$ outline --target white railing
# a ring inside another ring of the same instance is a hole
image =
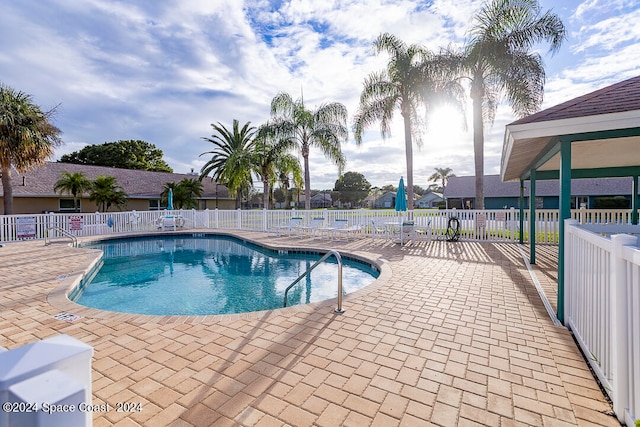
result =
[[[328,225],[336,219],[348,220],[351,225],[360,225],[364,234],[372,233],[372,224],[399,219],[412,219],[418,228],[431,228],[433,238],[444,238],[450,217],[457,217],[460,223],[460,238],[464,240],[514,242],[519,240],[520,220],[520,211],[514,208],[499,210],[444,210],[426,209],[400,213],[390,209],[372,210],[367,209],[347,210],[320,209],[316,210],[190,210],[88,213],[13,215],[0,216],[0,241],[6,242],[28,239],[43,239],[48,236],[55,237],[48,229],[57,228],[79,237],[86,236],[139,231],[150,231],[158,229],[162,217],[169,215],[180,217],[180,223],[184,228],[268,231],[279,225],[286,224],[292,217],[301,216],[305,225],[314,217],[323,217]],[[630,210],[581,210],[572,210],[571,217],[582,223],[617,225],[629,223],[631,219]],[[536,242],[557,244],[559,240],[558,210],[536,210]],[[529,211],[525,209],[523,219],[523,241],[529,241]]]
[[[564,268],[565,304],[565,323],[572,331],[597,376],[612,400],[618,420],[632,426],[640,415],[640,226],[624,225],[620,226],[578,225],[577,220],[566,220]]]

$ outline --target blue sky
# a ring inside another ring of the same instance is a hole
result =
[[[298,97],[303,89],[305,104],[311,107],[335,101],[345,104],[351,117],[356,110],[363,81],[368,74],[383,68],[387,57],[373,55],[372,42],[380,32],[391,32],[408,43],[420,43],[431,49],[463,43],[473,15],[483,2],[476,0],[328,0],[324,1],[298,0],[167,0],[163,2],[87,0],[4,0],[0,18],[0,82],[32,95],[37,103],[47,109],[59,105],[55,123],[63,132],[64,146],[57,151],[57,157],[88,145],[123,139],[141,139],[157,145],[176,172],[198,171],[207,159],[198,156],[213,147],[201,138],[212,134],[210,124],[219,122],[230,128],[233,119],[258,125],[269,119],[269,101],[280,91]],[[547,73],[544,108],[639,74],[640,42],[640,0],[541,0],[542,7],[559,14],[569,33],[559,53],[552,57],[542,47]],[[435,167],[451,167],[457,175],[474,175],[471,125],[466,131],[452,112],[444,110],[432,117],[421,148],[414,149],[414,184],[426,187]],[[394,184],[406,173],[402,127],[399,113],[390,138],[383,140],[376,126],[367,131],[363,145],[355,146],[352,133],[343,148],[347,160],[346,171],[359,171],[375,186]],[[485,131],[485,172],[498,173],[505,124],[515,120],[507,104],[499,107],[494,124]],[[310,157],[312,189],[332,188],[339,172],[313,149]]]

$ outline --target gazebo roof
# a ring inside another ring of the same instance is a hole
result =
[[[607,176],[628,176],[633,173],[626,173],[624,168],[640,167],[640,76],[605,87],[516,121],[506,126],[501,165],[501,177],[503,181],[526,179],[531,169],[539,171],[559,171],[559,141],[566,139],[572,141],[572,169],[575,175],[583,177],[603,175],[597,173],[598,169],[607,168]],[[612,168],[619,168],[619,173],[612,172]]]

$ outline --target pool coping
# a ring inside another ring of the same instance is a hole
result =
[[[59,278],[60,284],[47,294],[47,302],[52,306],[64,312],[83,317],[116,321],[139,323],[185,323],[189,324],[231,322],[241,319],[261,319],[272,316],[285,316],[300,312],[312,313],[321,307],[337,305],[337,297],[317,302],[282,308],[245,313],[208,315],[152,315],[123,313],[97,309],[84,306],[71,301],[68,296],[79,285],[81,281],[95,266],[102,259],[102,251],[80,247],[75,249],[87,251],[87,255],[96,254],[82,265],[77,270]],[[89,243],[93,241],[122,239],[164,235],[171,236],[181,235],[204,234],[231,237],[247,243],[275,251],[286,249],[288,251],[317,251],[321,253],[327,253],[326,249],[310,246],[303,246],[295,247],[273,244],[255,240],[249,237],[228,231],[221,231],[206,229],[192,229],[175,231],[126,233],[115,235],[103,235],[83,237],[79,239],[79,244]],[[341,255],[374,265],[379,271],[379,276],[370,284],[349,294],[343,295],[343,303],[362,296],[374,291],[385,285],[392,277],[391,268],[386,260],[382,258],[374,259],[362,254],[358,254],[350,251],[340,250]]]

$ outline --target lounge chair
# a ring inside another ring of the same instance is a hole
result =
[[[313,217],[309,224],[300,227],[301,235],[304,235],[304,233],[307,233],[311,235],[315,235],[318,230],[323,226],[324,222],[324,217]]]
[[[432,237],[431,219],[430,221],[429,219],[426,226],[417,226],[415,230],[417,236],[417,240],[431,241]]]
[[[360,233],[362,226],[360,225],[352,225],[341,228],[338,228],[333,231],[333,235],[336,236],[344,236],[348,242],[350,236],[354,236],[354,237]]]
[[[302,222],[303,217],[292,217],[288,223],[280,225],[274,226],[273,229],[274,233],[278,236],[282,236],[286,234],[289,236],[296,230],[300,229],[300,226]]]
[[[321,234],[325,232],[329,238],[333,239],[334,234],[334,231],[339,229],[346,228],[348,225],[348,220],[342,219],[334,219],[330,225],[326,227],[319,227],[318,230]]]

